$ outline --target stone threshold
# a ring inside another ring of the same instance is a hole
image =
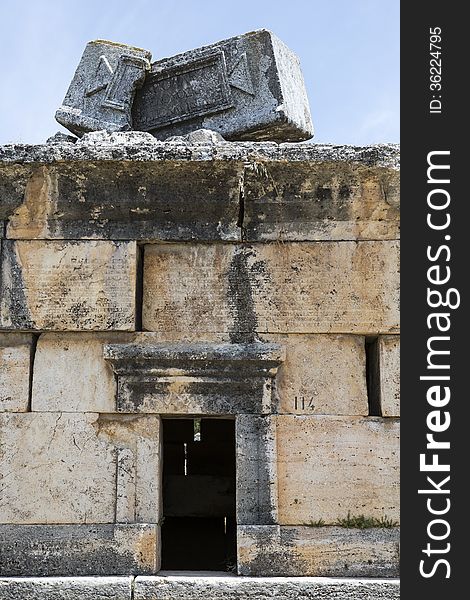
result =
[[[234,599],[251,600],[259,600],[271,598],[294,599],[349,600],[399,600],[400,594],[399,579],[334,578],[312,577],[279,577],[261,578],[243,577],[215,572],[161,572],[158,576],[124,577],[54,577],[32,578],[0,578],[0,600],[79,600],[160,600],[230,600]]]

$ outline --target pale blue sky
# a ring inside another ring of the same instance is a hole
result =
[[[399,141],[399,0],[238,0],[234,2],[219,0],[0,0],[0,143],[15,142],[39,143],[62,128],[54,120],[55,110],[61,103],[87,41],[99,38],[140,46],[152,52],[153,60],[259,28],[271,29],[300,57],[314,122],[316,142],[362,144]]]

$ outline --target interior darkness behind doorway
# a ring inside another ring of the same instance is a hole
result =
[[[163,505],[162,542],[162,570],[201,570],[236,571],[236,532],[235,509],[236,470],[235,447],[235,420],[202,418],[198,419],[163,419]]]

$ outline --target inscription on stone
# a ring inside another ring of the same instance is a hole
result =
[[[259,30],[226,40],[153,63],[142,88],[137,91],[133,109],[133,127],[138,130],[148,131],[161,140],[176,135],[185,135],[199,128],[211,129],[231,140],[254,140],[299,141],[311,138],[313,134],[310,112],[303,79],[298,59],[277,37],[267,30]]]
[[[208,114],[212,114],[232,107],[231,95],[228,83],[224,56],[223,52],[215,52],[185,65],[177,66],[150,74],[134,114],[139,127],[147,130],[162,127]],[[154,114],[148,107],[158,107]]]
[[[289,142],[306,140],[312,137],[313,129],[305,87],[298,59],[287,46],[269,31],[259,30],[160,60],[150,65],[150,53],[142,49],[100,40],[88,43],[62,105],[56,113],[56,120],[78,136],[90,131],[105,130],[111,132],[133,130],[149,132],[159,139],[185,135],[199,129],[208,129],[216,132],[229,140],[245,140]]]

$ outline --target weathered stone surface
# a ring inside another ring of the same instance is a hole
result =
[[[237,478],[236,510],[237,524],[271,524],[277,522],[278,515],[276,439],[276,424],[273,416],[238,415],[236,419],[236,444]]]
[[[244,212],[243,226],[245,239],[251,241],[326,240],[398,239],[400,230],[399,211],[399,172],[392,169],[359,167],[350,162],[313,164],[309,161],[296,163],[295,167],[286,162],[252,163],[247,166],[243,182]]]
[[[228,139],[250,140],[299,141],[312,138],[313,130],[307,96],[298,58],[275,36],[269,31],[259,30],[155,62],[146,78],[144,86],[137,93],[132,113],[134,129],[148,131],[160,139],[173,135],[181,135],[201,127],[217,131]]]
[[[7,237],[18,239],[69,239],[92,238],[158,240],[242,240],[315,240],[394,239],[399,237],[399,211],[393,200],[391,181],[399,178],[396,170],[378,167],[368,167],[348,162],[299,162],[258,161],[252,158],[247,162],[236,160],[195,161],[183,160],[159,161],[151,164],[138,162],[57,163],[52,166],[38,165],[32,171],[11,167],[18,175],[17,190],[5,191],[9,203],[2,212],[8,218]],[[3,169],[8,173],[3,186],[13,185],[8,169]],[[194,141],[187,148],[197,147]]]
[[[399,555],[399,529],[348,529],[337,527],[291,527],[275,526],[238,526],[237,531],[238,561],[238,574],[252,576],[306,576],[393,577],[398,576]]]
[[[0,218],[8,219],[7,236],[14,239],[74,239],[201,240],[281,240],[380,239],[397,238],[399,225],[396,156],[391,147],[373,147],[362,149],[289,145],[236,143],[196,142],[198,132],[190,133],[186,142],[156,142],[148,133],[106,134],[98,132],[86,136],[75,144],[61,143],[45,145],[57,152],[39,153],[37,166],[12,164],[0,167],[0,190],[5,201],[0,208]],[[28,154],[17,152],[17,160],[29,161],[43,146],[33,146]]]
[[[286,525],[310,525],[321,519],[327,524],[334,524],[348,515],[380,518],[399,519],[399,425],[396,421],[377,418],[311,416],[287,416],[277,416],[279,513],[279,523]]]
[[[156,331],[183,332],[192,329],[203,334],[230,332],[232,341],[244,341],[255,333],[366,333],[371,331],[388,332],[397,331],[399,322],[398,300],[399,290],[398,263],[398,242],[380,242],[297,243],[258,245],[149,245],[145,247],[143,303],[143,329]]]
[[[71,242],[19,241],[3,240],[2,245],[0,327],[7,329],[50,330],[133,330],[135,326],[135,308],[137,253],[135,242]]]
[[[150,67],[151,53],[145,50],[122,44],[101,40],[95,40],[87,44],[62,105],[56,112],[55,119],[79,137],[86,132],[99,130],[118,131],[125,131],[132,128],[131,110],[136,89],[142,85],[146,72]]]
[[[26,166],[31,163],[50,164],[60,161],[133,161],[144,162],[166,160],[195,161],[199,162],[219,160],[228,161],[279,161],[320,163],[335,162],[348,162],[367,167],[378,167],[395,170],[399,169],[399,146],[395,144],[379,144],[361,147],[345,145],[305,144],[277,144],[273,142],[231,142],[216,144],[206,144],[171,143],[158,141],[150,134],[132,131],[115,133],[97,132],[86,134],[75,143],[65,142],[61,143],[32,145],[24,144],[8,144],[0,146],[0,162],[6,165]]]
[[[0,411],[24,412],[28,410],[29,404],[30,373],[32,350],[33,352],[33,336],[28,334],[0,333]]]
[[[109,344],[104,347],[104,357],[112,366],[117,376],[118,387],[116,408],[120,412],[132,413],[137,412],[167,414],[232,415],[247,413],[270,413],[272,409],[272,393],[273,379],[284,356],[282,348],[274,344],[155,344],[145,343],[145,336],[139,336],[141,341],[134,344]]]
[[[128,416],[63,413],[2,413],[0,417],[2,448],[0,472],[4,475],[0,483],[0,523],[43,524],[136,522],[157,523],[159,516],[159,418],[155,416]]]
[[[243,175],[243,164],[236,162],[221,162],[160,161],[156,163],[125,162],[91,163],[59,163],[52,166],[39,166],[35,168],[27,184],[22,202],[13,204],[7,229],[7,236],[16,239],[58,239],[167,240],[240,240],[239,213],[240,181]]]
[[[279,598],[285,600],[310,600],[314,598],[320,600],[399,600],[400,588],[398,580],[339,579],[306,577],[272,578],[262,577],[258,578],[210,575],[193,576],[186,574],[182,575],[169,575],[158,577],[137,577],[135,581],[134,596],[135,600],[191,600],[200,600],[200,598],[223,600],[262,600],[270,598]]]
[[[78,139],[78,138],[72,135],[68,135],[60,131],[59,131],[54,134],[48,138],[46,140],[46,144],[50,144],[53,143],[53,144],[66,142],[75,143]]]
[[[30,179],[33,168],[31,165],[14,164],[0,164],[0,227],[1,233],[0,238],[3,237],[3,225],[2,221],[8,219],[9,217],[22,202],[28,180]]]
[[[380,403],[382,416],[387,417],[393,417],[400,416],[400,336],[380,336],[378,340],[380,388]]]
[[[286,348],[286,359],[281,365],[276,377],[276,389],[279,401],[276,413],[340,415],[368,415],[368,405],[366,379],[365,348],[364,336],[336,335],[294,335],[270,334],[261,336],[267,340],[277,343]]]
[[[102,600],[131,600],[132,577],[81,577],[65,578],[41,577],[37,578],[29,577],[21,578],[0,578],[0,600],[35,600],[42,599],[47,600]]]
[[[110,575],[153,574],[159,570],[158,548],[159,540],[159,527],[155,524],[132,524],[128,525],[100,524],[97,525],[0,525],[0,572],[6,576],[20,577],[26,575],[33,577],[61,575],[77,576],[84,575]]]
[[[32,392],[32,410],[47,412],[88,412],[111,413],[116,412],[116,382],[111,366],[103,359],[103,346],[107,343],[131,341],[135,334],[129,333],[47,333],[40,336],[37,344],[34,365]]]

